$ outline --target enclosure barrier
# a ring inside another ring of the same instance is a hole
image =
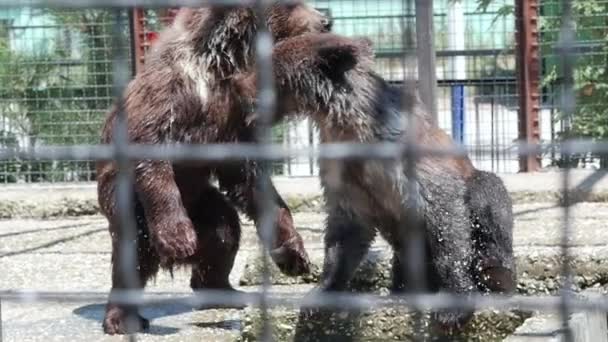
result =
[[[255,6],[257,13],[261,13],[272,1],[245,1],[227,0],[219,1],[169,0],[108,0],[104,1],[86,0],[31,0],[22,5],[45,7],[57,6],[74,8],[109,7],[114,9],[116,16],[114,26],[114,83],[113,94],[119,101],[119,113],[113,146],[92,145],[67,147],[50,146],[25,150],[5,149],[0,151],[0,157],[53,160],[88,158],[95,160],[115,160],[119,166],[117,198],[121,229],[120,239],[122,258],[121,271],[131,284],[135,283],[136,265],[135,249],[131,243],[136,236],[132,206],[131,185],[133,181],[132,159],[220,161],[254,159],[266,162],[297,154],[334,159],[385,159],[408,158],[408,176],[415,177],[413,163],[420,155],[464,155],[463,149],[438,150],[425,146],[415,146],[414,140],[405,145],[385,144],[376,145],[336,144],[297,151],[286,151],[280,146],[269,144],[269,128],[275,105],[271,57],[272,39],[262,23],[259,27],[256,45],[259,77],[258,106],[262,124],[258,133],[259,145],[137,146],[128,144],[127,118],[122,108],[122,94],[128,79],[127,64],[119,52],[124,44],[120,28],[123,21],[122,9],[137,6],[153,7],[190,6],[205,4],[243,4]],[[267,255],[263,253],[264,281],[260,292],[237,294],[230,292],[203,290],[189,296],[176,296],[171,294],[143,295],[142,291],[117,291],[112,294],[114,302],[142,306],[158,303],[179,303],[193,307],[216,304],[233,305],[245,304],[260,307],[265,324],[261,335],[264,340],[271,340],[268,312],[270,308],[278,305],[299,307],[308,305],[349,309],[357,309],[405,305],[416,310],[447,308],[500,308],[547,309],[559,307],[566,341],[573,341],[568,322],[569,313],[574,309],[608,311],[608,299],[592,303],[573,298],[568,290],[571,279],[569,264],[568,238],[570,234],[568,191],[569,185],[569,169],[565,170],[563,181],[565,225],[563,225],[561,251],[563,259],[562,272],[565,281],[559,298],[548,298],[516,296],[512,297],[471,295],[466,297],[446,294],[422,294],[379,296],[359,294],[318,294],[301,299],[288,295],[272,294]],[[562,107],[565,113],[572,115],[574,108],[572,53],[575,41],[570,1],[563,0],[564,18],[558,51],[561,55],[566,81]],[[88,301],[107,298],[107,294],[98,292],[0,292],[0,301],[26,302],[39,301]],[[608,152],[608,143],[598,143],[591,141],[567,141],[556,146],[566,155],[580,151]],[[424,255],[418,248],[415,257],[409,254],[409,262],[404,264],[404,274],[416,275],[417,288],[424,289],[423,278],[419,272]],[[265,195],[262,208],[263,239],[268,241],[274,236],[271,212],[265,209],[270,208],[270,191],[262,191]],[[413,246],[422,245],[420,228],[408,231],[404,241]],[[519,144],[520,154],[535,154],[547,146]],[[0,0],[0,7],[14,7],[14,0]],[[0,319],[0,340],[3,326]],[[137,335],[130,335],[131,340],[135,340]],[[269,184],[260,184],[263,190]]]

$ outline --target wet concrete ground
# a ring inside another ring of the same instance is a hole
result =
[[[74,218],[50,220],[14,220],[0,221],[0,290],[81,291],[108,291],[110,287],[110,247],[104,219],[100,215]],[[2,301],[3,341],[117,341],[123,338],[103,336],[101,328],[104,306],[104,301],[72,303],[37,303],[25,304]],[[192,311],[185,307],[174,305],[144,309],[143,315],[151,320],[152,328],[149,333],[140,335],[142,341],[234,341],[240,330],[242,310],[216,310]],[[540,250],[558,248],[560,241],[560,230],[563,224],[563,210],[549,203],[515,205],[516,222],[514,235],[516,250],[531,255]],[[572,244],[580,248],[604,250],[608,247],[608,230],[603,227],[608,218],[608,203],[582,203],[572,207]],[[321,246],[321,233],[324,216],[318,213],[297,213],[294,218],[310,252],[319,253]],[[178,270],[173,281],[167,273],[160,274],[156,281],[146,289],[150,292],[189,293],[189,273],[185,270]],[[246,260],[258,251],[257,240],[253,227],[246,222],[242,246],[231,278],[233,285],[237,285]],[[276,287],[277,291],[295,290],[305,292],[308,287]]]

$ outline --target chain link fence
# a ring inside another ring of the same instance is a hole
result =
[[[560,55],[555,49],[555,45],[558,40],[564,10],[562,2],[553,0],[542,0],[540,4],[540,39],[541,57],[539,61],[541,73],[541,109],[543,125],[543,141],[562,141],[563,139],[576,137],[592,139],[600,141],[606,138],[606,101],[607,97],[606,84],[608,77],[606,66],[608,59],[608,25],[607,21],[608,1],[573,1],[573,19],[576,30],[576,43],[573,53],[577,56],[574,66],[574,88],[577,104],[572,117],[562,111],[560,103],[564,89],[564,71],[560,63]],[[557,167],[580,167],[596,169],[606,167],[606,159],[602,153],[584,152],[567,158],[560,155],[559,151],[552,149],[547,151],[548,164]]]
[[[0,15],[0,47],[1,71],[0,116],[2,120],[1,146],[26,148],[39,145],[92,143],[98,141],[101,122],[112,100],[109,94],[112,81],[108,57],[110,20],[107,10],[74,11],[19,8],[3,11]],[[470,154],[477,168],[497,172],[519,172],[518,155],[515,143],[521,133],[518,124],[518,79],[516,73],[516,27],[512,1],[494,1],[484,8],[479,1],[442,1],[434,3],[435,46],[437,51],[438,117],[440,126],[471,151],[484,147],[493,151],[488,155]],[[544,144],[558,141],[566,134],[589,138],[603,138],[606,125],[603,118],[603,75],[606,61],[605,16],[606,3],[601,1],[579,1],[575,3],[578,40],[577,89],[580,88],[580,114],[572,123],[564,121],[557,105],[561,76],[552,47],[556,40],[562,11],[558,1],[539,1],[540,19],[538,43],[541,47],[539,60],[541,89],[540,136]],[[375,43],[378,57],[377,69],[382,76],[396,83],[415,72],[415,61],[410,59],[403,70],[401,55],[415,48],[413,2],[400,0],[354,1],[319,0],[311,2],[315,7],[330,14],[335,22],[334,32],[349,36],[367,36]],[[95,179],[91,161],[32,162],[17,160],[0,160],[0,183],[62,182],[87,182]],[[135,11],[128,17],[144,29],[124,46],[130,55],[140,55],[139,63],[145,63],[142,56],[162,28],[171,22],[174,9],[149,9]],[[274,128],[274,140],[296,148],[318,145],[318,133],[309,121],[281,125]],[[279,175],[308,176],[318,174],[318,165],[311,158],[290,158],[275,164],[274,173]],[[604,167],[602,156],[586,152],[570,161],[581,167]],[[564,163],[557,150],[545,150],[542,157],[542,165],[561,167]],[[401,34],[405,27],[408,40]]]
[[[118,118],[116,140],[113,145],[96,145],[101,115],[115,99],[120,99],[130,72],[132,47],[128,13],[117,8],[131,5],[121,1],[108,1],[104,5],[118,7],[107,11],[87,10],[95,3],[88,1],[31,1],[32,7],[16,9],[11,1],[0,1],[1,13],[14,13],[4,24],[10,29],[0,31],[5,38],[1,76],[13,84],[0,83],[3,93],[3,146],[0,156],[4,161],[3,182],[92,180],[93,176],[90,160],[115,160],[119,168],[117,199],[120,223],[121,269],[125,279],[132,281],[137,269],[133,244],[136,235],[132,206],[133,159],[180,160],[219,162],[247,159],[274,161],[294,157],[337,159],[384,159],[407,158],[410,166],[418,155],[463,155],[463,149],[439,150],[426,146],[391,144],[336,144],[295,150],[285,150],[282,145],[270,145],[270,127],[264,124],[259,133],[261,143],[254,146],[237,144],[194,146],[129,146],[126,133],[126,117],[122,110]],[[185,297],[143,297],[141,291],[118,291],[112,294],[113,301],[136,306],[158,303],[177,302],[194,308],[204,305],[253,305],[261,308],[264,324],[260,339],[269,341],[271,324],[268,318],[268,309],[277,305],[292,306],[309,305],[347,309],[365,309],[406,305],[417,310],[448,308],[514,308],[533,310],[560,308],[566,341],[573,341],[568,319],[573,309],[608,311],[608,302],[604,300],[591,303],[573,298],[568,290],[570,278],[568,240],[570,233],[568,192],[564,191],[564,213],[566,220],[563,230],[562,257],[565,283],[559,297],[522,297],[423,295],[386,296],[327,293],[311,295],[304,300],[270,293],[267,255],[263,253],[265,282],[259,292],[241,294],[219,291],[204,291]],[[522,155],[544,152],[544,147],[510,142],[491,144],[482,138],[467,140],[466,123],[454,129],[461,112],[474,112],[476,101],[468,102],[472,92],[479,101],[480,113],[505,113],[489,120],[490,124],[513,121],[511,108],[515,90],[495,80],[497,65],[505,55],[496,52],[509,44],[507,19],[501,29],[505,36],[490,43],[490,52],[477,51],[482,43],[461,47],[475,51],[465,64],[476,72],[460,75],[441,73],[439,77],[450,90],[441,92],[441,99],[451,97],[450,111],[452,122],[439,113],[444,126],[451,125],[455,140],[473,141],[478,148],[470,150],[480,163],[486,155],[512,148]],[[347,1],[336,1],[345,7],[329,8],[336,19],[336,33],[369,34],[376,40],[382,77],[398,82],[402,69],[393,75],[393,68],[381,69],[403,54],[406,59],[411,58],[400,43],[406,32],[387,28],[410,16],[406,2],[394,2],[396,7],[381,6],[379,1],[368,1],[378,6],[364,7],[365,17],[359,20]],[[565,0],[561,3],[559,20],[552,46],[560,65],[560,112],[567,128],[575,127],[576,100],[574,87],[578,78],[573,61],[578,48],[573,21],[580,10],[576,1]],[[106,297],[105,293],[38,292],[34,293],[0,293],[1,301],[85,301]],[[263,97],[273,91],[268,51],[257,48],[260,79],[258,112],[266,123],[275,106],[272,97]],[[573,165],[571,155],[582,153],[603,153],[608,149],[606,143],[589,140],[577,140],[551,145],[567,161],[563,189],[569,189],[569,166]],[[489,65],[493,89],[501,88],[504,93],[487,95],[496,100],[483,107],[484,87],[468,78],[484,79],[484,67],[476,68],[475,56],[480,65]],[[265,198],[261,205],[262,238],[271,241],[274,234],[268,210],[270,198]],[[386,35],[373,36],[378,31],[370,31],[357,20],[376,22],[385,21]],[[424,255],[418,255],[405,265],[404,273],[416,277],[411,270],[424,260]],[[82,7],[77,12],[42,10],[53,5]],[[268,33],[261,28],[257,38],[257,46],[267,43]],[[459,73],[459,61],[443,61],[438,64],[453,63],[449,72]],[[255,1],[256,10],[261,14],[267,2]],[[270,195],[268,183],[261,183],[261,194]],[[189,5],[188,1],[173,0],[172,5]],[[512,70],[507,50],[505,68]],[[416,234],[411,243],[424,244]],[[450,51],[458,57],[458,47],[450,46]],[[16,36],[28,37],[21,46]],[[450,44],[450,37],[436,39]],[[407,176],[413,179],[417,176],[408,170]],[[149,1],[158,5],[165,5],[163,1]],[[395,19],[395,12],[406,13]],[[460,11],[467,16],[467,6]],[[515,134],[505,134],[505,141]],[[56,46],[44,46],[52,41]],[[34,62],[26,62],[33,56]]]
[[[80,11],[57,9],[22,8],[0,9],[0,121],[0,145],[4,148],[29,148],[47,145],[73,145],[98,143],[102,121],[113,100],[112,91],[112,59],[111,55],[112,21],[111,12],[102,10],[86,10]],[[94,181],[94,164],[90,160],[35,161],[16,159],[0,160],[0,183],[68,182]],[[127,40],[122,48],[130,55],[131,45]],[[125,24],[122,29],[127,35],[129,26]]]
[[[0,117],[2,121],[0,136],[2,146],[23,148],[52,144],[66,145],[97,142],[99,138],[100,124],[112,100],[109,94],[112,81],[108,57],[110,20],[107,10],[76,11],[17,8],[0,12],[0,48],[1,70]],[[438,117],[440,126],[472,152],[475,148],[491,149],[491,154],[470,153],[477,168],[497,172],[516,172],[520,170],[515,142],[521,133],[518,123],[518,80],[516,70],[516,22],[513,12],[514,2],[506,0],[493,1],[486,7],[474,0],[453,1],[441,0],[434,3],[435,46],[437,51]],[[404,65],[401,56],[415,49],[415,19],[413,1],[391,0],[358,1],[318,0],[310,3],[331,15],[335,22],[334,32],[348,36],[367,36],[374,42],[377,50],[377,71],[387,79],[398,84],[407,75],[415,74],[415,61],[411,57]],[[561,11],[556,1],[541,1],[541,52],[543,94],[540,127],[542,141],[548,143],[559,140],[566,130],[556,105],[559,77],[551,48]],[[87,182],[95,179],[91,161],[68,161],[36,162],[17,160],[0,160],[0,183],[62,182]],[[584,53],[586,74],[601,70],[605,60],[603,14],[604,2],[579,2],[576,18],[584,28],[578,31],[581,44],[579,53]],[[162,28],[172,21],[172,9],[133,10],[128,17],[139,30],[125,42],[129,61],[136,60],[132,69],[136,72],[138,64],[145,63],[144,54]],[[585,86],[583,111],[572,127],[577,136],[600,137],[603,129],[601,110],[595,110],[603,97],[601,83],[591,80]],[[294,148],[318,145],[318,133],[309,121],[275,126],[273,135],[275,141]],[[277,175],[309,176],[318,174],[318,166],[312,158],[294,158],[275,163],[273,171]],[[548,151],[543,155],[542,166],[563,165],[556,151]],[[577,165],[586,163],[601,166],[598,157],[587,153],[577,159]],[[128,21],[123,30],[129,31]]]

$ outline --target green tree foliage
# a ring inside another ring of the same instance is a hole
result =
[[[39,137],[43,135],[47,124],[60,105],[57,101],[47,94],[47,90],[55,88],[56,84],[54,74],[55,68],[52,62],[52,57],[48,55],[29,56],[11,51],[7,35],[1,35],[0,40],[0,111],[4,122],[3,129],[0,133],[2,147],[19,147],[19,139],[22,145],[35,146]],[[6,160],[1,162],[0,175],[0,182],[15,182],[21,178],[39,174],[39,170],[45,167],[40,163],[23,163],[18,160]]]
[[[573,0],[573,16],[575,23],[577,41],[575,46],[580,47],[580,53],[577,52],[574,73],[574,87],[576,94],[576,108],[572,118],[565,117],[559,110],[559,100],[562,89],[562,72],[560,68],[559,56],[554,53],[554,47],[559,38],[559,32],[562,22],[562,12],[558,1],[546,1],[543,8],[544,17],[541,22],[542,38],[542,52],[545,62],[542,84],[550,95],[557,100],[555,104],[558,108],[557,119],[562,119],[568,121],[570,127],[560,133],[560,138],[589,138],[595,140],[608,139],[608,3],[604,1],[592,0]],[[605,156],[599,156],[603,168],[608,166]],[[571,162],[575,163],[585,155],[575,156]]]
[[[4,147],[50,145],[66,145],[98,143],[101,122],[112,101],[112,84],[111,31],[112,17],[109,12],[100,10],[72,11],[51,10],[34,15],[49,17],[53,23],[45,34],[50,48],[41,51],[25,52],[10,47],[9,34],[0,35],[0,112],[8,129],[0,132],[0,142]],[[0,161],[0,182],[29,181],[57,181],[90,180],[93,176],[93,164],[88,161],[44,162]],[[10,29],[0,27],[0,31]]]
[[[557,0],[540,0],[541,8],[540,28],[541,32],[541,57],[543,61],[543,73],[541,83],[544,92],[548,97],[556,109],[556,120],[567,120],[569,128],[559,133],[558,138],[590,138],[596,140],[608,139],[608,2],[601,0],[573,0],[573,17],[576,30],[576,46],[581,48],[576,56],[574,75],[576,98],[576,109],[572,118],[567,118],[560,112],[559,101],[561,95],[563,82],[559,58],[554,49],[559,38],[559,31],[562,24],[562,13],[561,2]],[[477,0],[479,10],[484,11],[496,0]],[[514,6],[505,6],[501,10],[499,15],[505,15],[512,12]],[[606,156],[599,156],[601,161],[601,167],[608,167]],[[585,154],[570,158],[570,162],[576,164]],[[555,162],[561,166],[560,161]]]

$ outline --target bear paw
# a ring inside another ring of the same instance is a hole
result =
[[[450,333],[460,331],[471,319],[473,317],[474,311],[468,310],[441,310],[432,314],[432,319],[434,324],[434,328],[438,330],[443,333]]]
[[[195,255],[198,246],[197,235],[192,222],[187,218],[183,218],[178,220],[171,220],[162,222],[153,229],[154,233],[154,244],[157,252],[161,260],[161,265],[170,265],[176,262],[184,262],[189,258]]]
[[[138,314],[133,315],[134,320],[132,324],[128,324],[128,316],[125,310],[119,307],[113,307],[107,310],[103,323],[103,329],[106,334],[117,335],[130,334],[143,331],[149,329],[149,321]]]
[[[484,291],[505,294],[511,294],[515,292],[517,288],[517,285],[514,273],[510,269],[503,267],[491,267],[483,270],[482,269],[479,282],[479,286]]]
[[[270,255],[273,260],[280,270],[283,273],[289,276],[299,276],[311,273],[311,264],[308,256],[303,244],[302,238],[298,235],[293,237],[289,240],[285,241],[283,245],[270,251]]]

